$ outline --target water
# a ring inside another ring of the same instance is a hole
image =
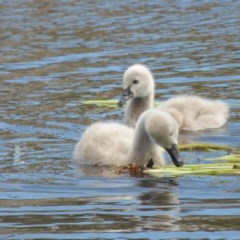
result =
[[[0,53],[0,130],[1,134],[0,145],[0,239],[197,239],[240,239],[240,196],[239,179],[235,176],[186,176],[177,178],[135,177],[110,175],[100,176],[86,176],[79,171],[71,161],[71,156],[74,145],[87,125],[95,121],[105,119],[121,120],[123,116],[123,109],[109,109],[105,107],[88,106],[83,104],[82,100],[107,99],[118,99],[121,93],[121,82],[123,71],[135,62],[147,64],[152,71],[156,80],[156,96],[160,101],[181,93],[196,93],[205,97],[221,99],[231,105],[231,116],[226,127],[218,130],[184,135],[189,140],[223,144],[234,147],[240,148],[240,119],[239,114],[240,70],[239,15],[240,1],[229,0],[223,1],[200,1],[184,0],[158,1],[150,0],[146,2],[133,0],[125,1],[51,1],[17,0],[13,1],[0,0],[0,34],[1,38]],[[198,163],[207,158],[225,153],[182,152],[185,162]]]

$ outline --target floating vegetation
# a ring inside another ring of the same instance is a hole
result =
[[[87,100],[83,101],[83,104],[90,105],[95,105],[101,107],[117,108],[118,106],[118,101],[120,101],[115,99],[112,99],[108,100]],[[161,102],[156,102],[154,103],[155,107],[162,105],[161,104]]]
[[[210,158],[207,160],[215,160],[219,161],[218,160],[227,162],[232,163],[240,163],[240,154],[232,154],[223,156],[220,157]]]
[[[118,100],[111,99],[113,100],[87,100],[83,101],[84,104],[89,105],[94,105],[102,107],[116,108],[118,107],[117,103],[118,105]]]
[[[145,169],[143,172],[151,175],[158,176],[173,176],[194,175],[240,175],[240,164],[222,163],[224,164],[218,163],[209,163],[207,164],[187,164],[182,167],[178,168],[174,166],[166,166],[158,168],[149,169]]]
[[[115,171],[118,175],[122,174],[126,174],[134,176],[143,176],[144,174],[144,170],[145,168],[143,166],[135,164],[136,163],[130,163],[130,164],[117,167],[115,170]]]
[[[179,146],[179,150],[182,151],[205,151],[220,150],[229,152],[233,150],[233,148],[225,145],[221,145],[208,143],[191,143],[189,144],[184,144]]]
[[[166,166],[155,168],[145,168],[142,166],[138,165],[134,163],[130,163],[130,164],[122,166],[116,168],[115,171],[118,174],[127,174],[133,176],[138,176],[151,175],[161,177],[165,176],[172,177],[188,175],[240,175],[240,164],[220,163],[216,163],[210,164],[212,163],[204,164],[188,164],[178,168],[174,166]]]

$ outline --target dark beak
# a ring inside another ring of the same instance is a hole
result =
[[[133,94],[131,90],[130,91],[130,87],[129,87],[125,89],[124,89],[120,99],[118,103],[118,106],[121,107],[130,99],[133,97]]]
[[[180,160],[178,146],[177,148],[177,144],[172,144],[171,148],[167,149],[166,150],[170,156],[175,166],[179,167],[183,166],[183,161]]]

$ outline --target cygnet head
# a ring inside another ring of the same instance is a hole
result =
[[[145,66],[141,64],[135,64],[131,66],[125,71],[125,72],[123,76],[123,93],[120,99],[118,104],[120,107],[132,98],[143,98],[148,97],[148,96],[153,94],[154,90],[154,80],[152,74],[149,69]]]
[[[138,123],[136,127],[136,131],[137,133],[141,132],[140,129],[144,129],[151,141],[155,144],[160,146],[166,150],[170,156],[175,166],[180,167],[183,165],[183,162],[180,160],[178,148],[178,126],[175,120],[167,113],[158,109],[152,109],[145,111],[140,117]],[[140,134],[139,136],[135,136],[136,138],[140,138]]]

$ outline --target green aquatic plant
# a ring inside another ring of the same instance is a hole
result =
[[[145,173],[156,176],[173,176],[194,175],[240,175],[240,166],[235,164],[227,163],[221,163],[223,164],[217,163],[209,163],[207,164],[187,164],[180,168],[176,168],[175,166],[166,166],[157,168],[149,169],[145,169],[144,172]]]
[[[229,152],[233,150],[233,148],[225,145],[216,144],[208,143],[190,143],[188,144],[184,144],[179,146],[179,150],[182,151],[210,151],[215,150],[220,151],[220,150]]]
[[[218,161],[218,160],[227,162],[232,163],[240,163],[240,154],[232,154],[223,156],[220,157],[210,158],[207,160],[214,160]]]
[[[88,105],[95,105],[101,107],[117,108],[118,106],[118,100],[114,99],[110,99],[108,100],[87,100],[83,101],[83,104]],[[161,105],[161,102],[155,102],[154,104],[156,107]]]
[[[101,107],[105,107],[114,108],[118,107],[117,105],[118,101],[114,99],[109,99],[111,100],[87,100],[83,101],[83,104],[88,105],[95,105]]]

